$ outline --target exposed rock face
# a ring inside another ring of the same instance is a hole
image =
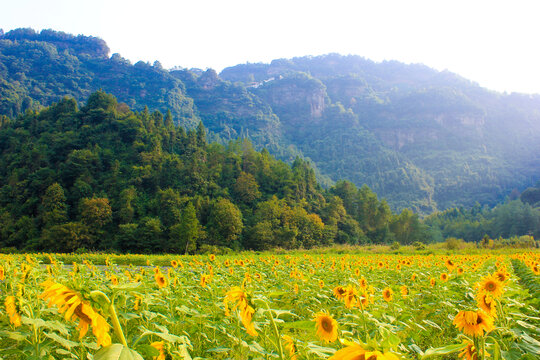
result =
[[[451,127],[455,128],[466,127],[475,129],[480,132],[485,124],[485,116],[480,114],[462,114],[456,115],[440,114],[434,118],[435,122],[442,126],[447,127]]]
[[[350,78],[340,77],[342,78],[333,79],[325,81],[327,88],[328,94],[332,101],[344,101],[343,105],[349,107],[355,105],[358,99],[365,97],[369,92],[369,88],[364,80],[354,78]]]
[[[326,92],[326,87],[319,81],[305,76],[298,78],[287,78],[271,81],[257,89],[259,94],[266,98],[274,110],[282,119],[286,119],[290,123],[301,123],[307,120],[316,121],[320,120],[326,108],[328,98]]]
[[[291,85],[276,87],[272,92],[271,97],[272,104],[283,107],[294,106],[301,106],[309,109],[310,117],[314,119],[321,116],[325,108],[325,100],[326,94],[324,89],[306,89],[293,84]]]
[[[397,126],[390,128],[380,128],[374,127],[373,130],[379,139],[387,146],[395,150],[401,150],[404,146],[419,143],[439,143],[450,135],[461,137],[481,139],[484,137],[485,127],[486,123],[484,115],[480,114],[469,113],[467,114],[441,114],[428,116],[424,115],[422,120],[416,126],[411,127],[408,121],[403,121],[403,127]]]
[[[219,79],[217,74],[215,70],[211,69],[209,69],[203,73],[200,77],[198,81],[201,87],[205,90],[210,90],[217,86],[219,83]]]
[[[415,143],[416,137],[420,135],[420,134],[414,131],[410,131],[398,129],[390,130],[387,129],[383,130],[376,130],[375,132],[379,139],[387,146],[395,150],[399,150],[406,145]],[[436,138],[436,134],[431,133],[431,138]]]

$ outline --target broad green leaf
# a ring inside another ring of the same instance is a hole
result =
[[[79,345],[79,343],[66,339],[54,333],[44,333],[45,336],[53,340],[61,345],[67,349],[70,350],[71,348]]]
[[[424,323],[436,328],[442,331],[442,328],[437,324],[429,320],[423,320]]]
[[[104,348],[103,348],[94,355],[94,360],[144,360],[141,355],[125,346],[121,344],[113,344],[109,346]]]
[[[332,348],[324,347],[311,343],[307,343],[308,353],[310,353],[319,356],[319,357],[326,358],[330,355],[331,355],[335,353],[336,349]]]
[[[420,358],[425,359],[434,356],[446,355],[454,353],[459,351],[463,348],[463,344],[454,344],[443,347],[437,348],[431,348],[425,351],[424,355]]]
[[[216,352],[218,353],[231,351],[231,348],[225,347],[217,347],[215,348],[214,348],[206,350],[208,352]]]
[[[1,333],[0,331],[0,335],[5,336],[13,340],[20,341],[27,339],[30,334],[22,333],[18,332],[6,331],[2,331]]]

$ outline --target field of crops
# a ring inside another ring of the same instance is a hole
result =
[[[101,266],[90,256],[79,262],[63,264],[56,255],[0,255],[0,359],[311,359],[415,359],[428,358],[451,359],[540,359],[540,255],[537,251],[504,255],[343,255],[315,254],[166,257],[153,257],[141,264],[141,257],[133,258],[135,265],[116,265],[118,258],[111,255]]]

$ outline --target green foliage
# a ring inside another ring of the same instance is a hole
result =
[[[334,243],[353,244],[372,242],[385,243],[394,239],[406,243],[419,237],[418,216],[409,216],[403,222],[413,219],[406,236],[391,233],[394,216],[385,200],[380,201],[367,186],[357,189],[353,183],[341,182],[327,191],[320,186],[308,161],[297,157],[291,167],[272,157],[266,149],[258,153],[248,140],[231,141],[227,146],[206,143],[206,129],[201,125],[189,131],[173,126],[160,113],[145,111],[135,113],[120,105],[113,96],[100,91],[90,96],[88,103],[79,108],[73,99],[64,98],[59,103],[38,112],[28,112],[0,129],[0,161],[0,245],[38,250],[73,251],[80,249],[116,249],[128,252],[162,252],[193,253],[212,246],[231,249],[306,248],[329,245]]]
[[[454,208],[438,213],[431,215],[425,219],[424,224],[433,230],[441,233],[444,238],[452,237],[464,240],[468,242],[479,242],[483,239],[509,238],[527,235],[532,236],[535,238],[540,238],[540,210],[532,208],[529,204],[521,202],[520,200],[513,200],[499,205],[492,209],[486,207],[482,207],[478,204],[468,210],[463,208]]]
[[[50,30],[42,30],[39,34],[30,29],[16,29],[0,36],[0,113],[11,117],[29,110],[35,110],[51,104],[68,95],[80,101],[88,99],[89,95],[100,89],[115,94],[121,101],[138,110],[143,110],[144,106],[164,112],[169,108],[175,121],[183,126],[194,127],[198,121],[191,99],[186,96],[183,84],[161,67],[140,62],[134,65],[116,53],[109,58],[109,49],[103,40],[94,37],[76,36]],[[94,95],[96,101],[103,101],[99,95]]]
[[[240,138],[249,138],[254,150],[266,149],[279,159],[292,164],[297,157],[307,162],[321,185],[331,187],[335,182],[346,179],[359,186],[366,184],[396,212],[408,208],[421,215],[456,206],[473,206],[476,201],[493,206],[501,201],[514,189],[523,189],[539,178],[540,97],[516,94],[504,95],[488,91],[452,73],[439,72],[422,65],[406,65],[394,61],[378,63],[356,56],[327,55],[276,60],[269,64],[246,64],[224,69],[220,75],[213,70],[164,70],[158,62],[153,65],[141,62],[132,65],[118,54],[110,55],[104,40],[46,30],[37,33],[30,29],[18,29],[0,35],[0,129],[6,127],[19,114],[40,109],[68,96],[80,101],[88,101],[88,105],[78,117],[71,116],[77,111],[75,100],[61,101],[63,105],[43,114],[28,131],[38,131],[44,122],[55,120],[58,133],[52,138],[58,148],[68,149],[72,141],[71,136],[59,137],[72,120],[89,126],[92,120],[105,128],[113,126],[122,140],[130,143],[142,137],[141,121],[146,132],[165,124],[160,149],[171,153],[181,150],[188,160],[181,166],[169,157],[166,189],[173,185],[172,177],[182,175],[195,194],[205,187],[193,160],[203,155],[195,149],[206,139],[225,145]],[[73,173],[66,173],[88,197],[93,183],[85,174],[84,165],[99,166],[95,161],[95,148],[87,152],[72,154]],[[236,189],[229,192],[241,206],[253,206],[257,195],[251,179],[243,178]],[[150,187],[157,187],[159,180],[147,177],[152,157],[160,156],[157,148],[143,157],[148,163],[138,169],[137,179]],[[207,131],[195,130],[190,141],[176,148],[174,123],[191,130],[202,124],[201,119]],[[243,171],[254,176],[264,195],[259,176],[228,157],[227,171]],[[538,208],[538,190],[528,189],[522,195],[522,201]],[[130,108],[142,112],[141,116],[121,116],[121,121],[113,120],[115,111],[119,115],[130,114]],[[289,189],[299,197],[305,188]],[[33,149],[33,159],[40,156],[40,149]]]
[[[159,64],[131,63],[114,53],[111,58],[104,40],[45,30],[38,33],[28,29],[19,29],[0,36],[0,246],[39,249],[47,247],[53,233],[65,239],[54,245],[67,251],[81,244],[89,249],[115,247],[129,251],[161,251],[196,252],[204,243],[237,248],[312,247],[336,242],[340,244],[433,242],[452,236],[476,242],[486,233],[493,237],[540,236],[538,210],[538,185],[523,191],[518,202],[510,201],[491,210],[472,203],[496,204],[514,188],[524,188],[540,177],[538,151],[538,97],[493,94],[452,74],[438,72],[423,66],[386,62],[379,64],[354,56],[327,55],[274,61],[270,64],[248,64],[226,69],[219,75],[214,71],[164,70]],[[455,208],[420,220],[421,215],[456,205],[467,205],[471,209]],[[185,214],[190,203],[196,213]],[[87,101],[80,109],[77,101]]]

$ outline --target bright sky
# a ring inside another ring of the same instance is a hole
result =
[[[422,63],[439,70],[447,69],[491,89],[510,92],[540,93],[540,48],[538,40],[540,33],[540,1],[536,0],[365,0],[191,0],[127,0],[18,0],[3,2],[0,14],[0,27],[6,31],[20,27],[29,27],[39,30],[49,28],[70,33],[97,36],[105,40],[113,53],[119,53],[134,63],[140,60],[152,62],[158,59],[166,69],[175,66],[205,68],[210,67],[220,71],[225,67],[248,62],[269,62],[273,59],[336,52],[344,55],[355,54],[377,61],[396,60],[408,63]]]

